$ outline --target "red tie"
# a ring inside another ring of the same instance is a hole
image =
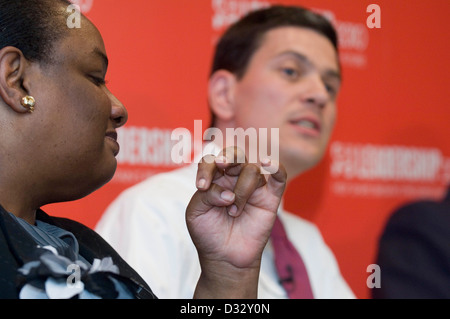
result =
[[[272,231],[271,237],[275,258],[275,263],[281,283],[286,291],[290,299],[312,299],[314,298],[305,266],[299,253],[289,240],[282,224],[277,215]]]

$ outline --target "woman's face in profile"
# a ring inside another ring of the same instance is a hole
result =
[[[37,70],[33,83],[36,101],[36,110],[31,116],[38,116],[35,134],[40,154],[44,154],[40,166],[48,170],[49,189],[57,189],[54,200],[72,200],[87,195],[111,179],[115,171],[117,163],[115,157],[119,150],[116,129],[127,121],[127,112],[123,105],[109,92],[104,83],[108,65],[105,48],[100,32],[86,19],[82,19],[81,28],[67,30],[67,35],[55,44],[53,58],[49,64],[38,64],[34,66]]]

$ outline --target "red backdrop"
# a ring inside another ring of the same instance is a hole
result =
[[[376,1],[352,0],[295,0],[287,1],[239,0],[132,0],[78,0],[82,10],[97,26],[103,35],[111,63],[107,77],[109,89],[127,106],[130,121],[119,132],[122,150],[118,158],[119,164],[115,177],[109,184],[86,198],[70,203],[60,203],[44,207],[50,214],[69,217],[94,227],[107,205],[124,189],[151,175],[177,167],[170,162],[171,130],[182,127],[194,130],[194,120],[203,120],[204,130],[209,121],[206,99],[206,85],[214,43],[223,30],[235,19],[250,10],[275,3],[304,5],[323,12],[333,21],[339,32],[344,81],[338,105],[338,122],[327,154],[321,164],[291,184],[287,189],[285,204],[288,209],[318,225],[337,258],[344,276],[359,298],[369,298],[370,293],[366,283],[368,265],[374,263],[378,237],[388,216],[399,205],[414,198],[441,198],[450,179],[450,146],[447,140],[450,134],[450,96],[447,91],[449,68],[449,23],[450,2],[446,0],[425,1],[421,0]],[[366,23],[368,17],[367,6],[372,3],[378,4],[381,12],[381,28],[369,28]]]

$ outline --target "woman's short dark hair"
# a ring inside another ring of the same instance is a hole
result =
[[[51,57],[51,51],[55,42],[63,36],[65,24],[60,27],[57,23],[64,21],[60,6],[58,5],[70,5],[71,3],[66,0],[0,0],[0,49],[9,46],[18,48],[27,59],[31,61],[48,62]]]
[[[338,43],[336,31],[332,25],[327,19],[320,15],[315,13],[308,9],[296,6],[288,6],[276,5],[270,7],[251,12],[243,18],[231,26],[223,35],[216,46],[216,50],[212,65],[211,74],[220,69],[224,69],[234,73],[239,79],[244,75],[250,59],[261,43],[264,36],[270,30],[278,27],[291,26],[307,28],[311,29],[315,31],[329,39],[338,52]]]

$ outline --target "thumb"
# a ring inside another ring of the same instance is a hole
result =
[[[205,191],[203,190],[197,190],[191,199],[187,207],[186,212],[186,218],[188,219],[195,218],[207,212],[214,207],[225,207],[230,205],[234,203],[235,199],[235,194],[231,191],[224,188],[214,183]]]

